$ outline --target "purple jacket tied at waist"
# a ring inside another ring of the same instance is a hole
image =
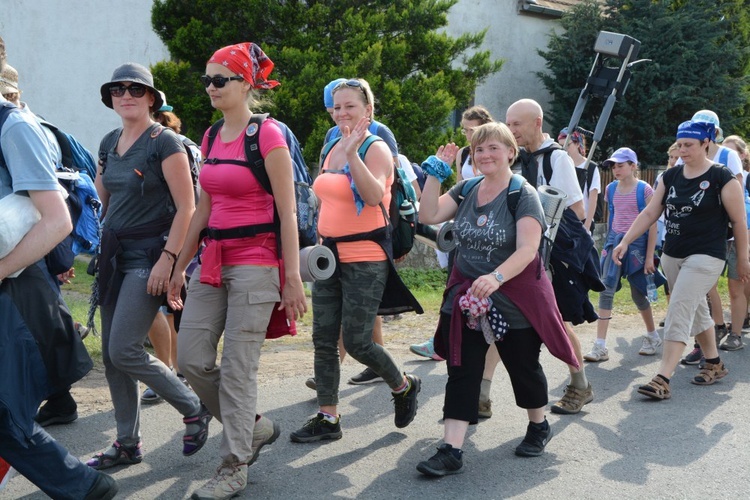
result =
[[[557,308],[552,285],[544,272],[535,272],[541,265],[539,254],[519,275],[504,283],[498,291],[508,297],[532,325],[552,355],[569,365],[579,368],[579,364],[567,334],[561,314]],[[458,287],[454,296],[449,338],[449,352],[445,352],[445,343],[441,333],[441,319],[438,324],[434,344],[436,353],[447,360],[450,366],[461,366],[462,323],[464,319],[457,301],[471,286],[474,280],[462,275],[454,265],[446,287],[445,297],[451,288]]]

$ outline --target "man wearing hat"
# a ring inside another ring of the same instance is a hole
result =
[[[92,368],[92,363],[74,327],[70,314],[44,263],[44,256],[72,231],[72,223],[54,172],[55,162],[53,148],[35,119],[0,97],[0,146],[4,165],[0,169],[0,199],[12,193],[27,194],[40,214],[40,219],[11,251],[0,260],[0,315],[3,319],[0,329],[0,363],[3,379],[14,381],[0,386],[0,457],[52,498],[110,499],[118,490],[115,479],[91,469],[74,457],[51,437],[33,419],[39,404],[51,394],[61,390],[83,377]],[[0,71],[5,69],[5,45],[0,37]],[[8,278],[20,271],[18,277]],[[3,85],[9,85],[4,77]]]

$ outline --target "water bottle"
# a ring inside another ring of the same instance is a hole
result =
[[[658,298],[658,294],[657,289],[655,285],[654,278],[654,274],[647,274],[646,277],[647,286],[646,289],[647,293],[646,294],[648,301],[652,303],[656,302]]]

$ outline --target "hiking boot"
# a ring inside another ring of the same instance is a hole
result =
[[[428,460],[420,462],[416,467],[419,472],[427,476],[440,477],[447,475],[462,473],[463,462],[461,458],[456,458],[453,452],[453,448],[450,444],[444,443],[437,448],[437,453]]]
[[[662,339],[657,335],[656,339],[654,339],[649,335],[647,334],[642,337],[642,343],[641,347],[639,351],[639,355],[650,356],[655,355],[657,350],[663,343]]]
[[[702,351],[698,344],[694,344],[693,350],[684,357],[682,359],[680,362],[684,365],[695,365],[699,363],[703,358]]]
[[[153,404],[160,403],[163,399],[157,394],[148,386],[144,391],[141,397],[141,402],[144,404]]]
[[[382,382],[384,379],[373,370],[371,368],[367,367],[360,373],[352,377],[348,381],[348,383],[354,385],[362,385],[371,383]]]
[[[78,419],[77,405],[69,391],[52,395],[39,409],[34,419],[40,426],[44,427],[54,425],[68,424],[73,422]]]
[[[183,436],[183,456],[190,456],[198,452],[205,444],[208,438],[208,430],[210,421],[213,417],[205,406],[201,403],[199,413],[193,416],[183,418],[183,422],[186,426],[186,430]]]
[[[83,500],[110,500],[116,495],[119,489],[116,480],[107,474],[97,473],[96,478],[92,486],[89,490]]]
[[[119,465],[125,465],[138,464],[143,460],[142,445],[140,441],[137,444],[128,446],[122,445],[116,440],[109,449],[104,452],[96,454],[85,463],[90,467],[99,470],[110,468]]]
[[[480,399],[478,409],[478,417],[486,419],[492,417],[492,401],[488,399],[488,400],[484,401]]]
[[[715,364],[706,362],[704,367],[703,367],[698,375],[691,379],[691,383],[698,385],[711,385],[728,374],[728,370],[725,366],[723,362],[721,362]]]
[[[715,328],[716,344],[718,346],[719,346],[724,338],[728,334],[728,330],[726,324],[722,325],[715,325],[714,330]]]
[[[734,351],[742,349],[744,347],[741,336],[737,334],[731,333],[726,338],[719,348],[726,351]]]
[[[314,442],[324,440],[331,440],[340,439],[342,435],[340,424],[340,415],[335,424],[329,422],[322,413],[317,413],[317,415],[306,422],[301,429],[295,431],[290,434],[291,441],[301,443]]]
[[[405,374],[410,386],[404,391],[400,393],[392,393],[395,412],[394,419],[394,423],[397,428],[404,428],[412,422],[417,412],[418,404],[417,396],[421,389],[421,380],[418,376],[410,374]]]
[[[280,428],[279,424],[264,416],[261,416],[254,424],[252,444],[252,455],[247,463],[248,467],[256,461],[263,446],[270,444],[276,441],[280,434]]]
[[[557,402],[551,406],[551,412],[558,414],[576,414],[580,412],[584,405],[594,400],[594,394],[590,382],[588,386],[585,390],[576,389],[573,385],[567,385],[563,397]]]
[[[553,432],[545,417],[544,422],[540,423],[529,422],[527,429],[526,435],[521,443],[515,450],[516,456],[529,457],[536,457],[542,455],[547,444],[553,436]]]
[[[311,377],[307,379],[305,383],[306,387],[311,388],[309,389],[316,390],[317,388],[316,381],[314,377]]]
[[[590,352],[583,356],[584,360],[591,362],[597,362],[606,361],[609,359],[608,350],[606,347],[595,343],[592,348]]]
[[[200,500],[222,500],[231,498],[237,495],[246,488],[247,482],[247,471],[248,465],[240,462],[232,462],[224,461],[217,471],[213,478],[191,495],[191,499]]]
[[[432,338],[427,341],[420,344],[414,344],[409,347],[410,351],[415,354],[438,361],[443,361],[444,359],[440,356],[435,353],[434,346],[434,339]]]

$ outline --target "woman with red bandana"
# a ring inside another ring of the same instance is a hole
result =
[[[223,460],[214,478],[191,496],[197,499],[231,498],[246,487],[248,465],[254,462],[261,447],[274,441],[279,436],[279,427],[267,418],[256,415],[258,367],[261,347],[268,329],[279,322],[286,328],[307,311],[306,302],[299,270],[299,249],[291,156],[279,125],[271,118],[260,124],[249,123],[252,115],[250,108],[258,102],[256,89],[273,89],[279,82],[266,79],[275,65],[255,43],[243,43],[221,48],[209,60],[202,81],[214,107],[223,113],[223,123],[215,137],[210,141],[210,128],[204,136],[201,147],[205,162],[199,177],[202,192],[170,283],[169,299],[172,306],[179,309],[182,305],[179,296],[187,266],[198,248],[203,230],[208,229],[201,266],[196,269],[190,282],[178,341],[178,363],[184,375],[209,410],[223,425],[220,453]],[[245,135],[258,134],[258,143],[273,195],[266,191],[250,169],[245,154]],[[221,363],[217,365],[217,348],[223,332],[224,342]],[[275,214],[280,225],[269,231],[257,226],[274,224]]]

